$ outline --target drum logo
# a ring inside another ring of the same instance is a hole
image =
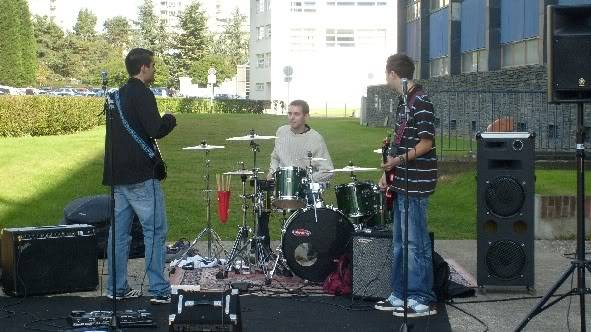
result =
[[[312,234],[310,230],[302,228],[297,228],[299,229],[294,229],[290,232],[296,237],[308,237]]]

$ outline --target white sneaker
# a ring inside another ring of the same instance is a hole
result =
[[[413,299],[409,299],[407,309],[407,317],[411,318],[416,317],[421,317],[425,316],[436,315],[438,311],[434,308],[431,308],[431,306],[420,303]],[[404,307],[400,306],[394,310],[393,315],[399,317],[404,317]]]
[[[388,298],[388,299],[377,302],[374,307],[375,309],[385,311],[393,311],[397,309],[395,308],[402,308],[404,303],[404,301],[391,294]]]

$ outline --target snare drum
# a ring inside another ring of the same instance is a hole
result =
[[[305,186],[303,182],[307,175],[306,170],[298,167],[279,167],[274,175],[275,181],[275,185],[273,205],[280,209],[294,209],[306,207],[306,194]]]
[[[287,221],[281,240],[281,247],[288,266],[294,274],[304,279],[321,283],[335,268],[335,261],[342,255],[350,250],[353,230],[353,225],[339,210],[327,208],[307,208],[296,211]]]
[[[376,196],[377,187],[373,184],[368,182],[354,182],[350,183],[335,186],[336,195],[338,208],[346,215],[350,217],[355,218],[373,215],[378,207],[379,203],[379,196]]]

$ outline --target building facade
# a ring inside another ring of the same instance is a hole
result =
[[[471,151],[474,146],[474,133],[484,130],[494,119],[507,116],[513,118],[514,130],[536,132],[536,148],[544,150],[571,150],[574,146],[575,117],[572,105],[550,105],[547,101],[547,89],[545,23],[546,5],[576,5],[591,4],[590,0],[408,0],[398,3],[398,49],[412,58],[416,64],[415,79],[424,85],[437,109],[437,123],[441,144],[448,144],[447,148]],[[381,86],[368,87],[368,95],[366,125],[383,126],[385,118],[392,117],[392,105],[396,106],[397,96]]]
[[[236,9],[247,18],[244,29],[248,32],[249,3],[244,0],[154,0],[154,6],[155,12],[164,22],[169,31],[179,31],[179,17],[187,6],[195,1],[199,2],[202,10],[206,13],[208,20],[208,31],[215,33],[221,33],[226,23]]]
[[[359,106],[361,98],[365,93],[367,85],[383,82],[385,58],[396,51],[396,0],[368,1],[287,1],[251,0],[250,47],[250,98],[260,100],[282,100],[305,99],[314,107],[342,108],[345,104],[351,107]]]

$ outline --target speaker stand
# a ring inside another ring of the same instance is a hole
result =
[[[582,332],[586,332],[585,294],[591,294],[591,289],[587,288],[585,284],[585,280],[586,268],[591,274],[591,261],[585,260],[585,227],[584,220],[585,216],[584,203],[584,161],[585,157],[584,148],[584,103],[577,103],[577,125],[576,138],[577,204],[576,208],[577,232],[577,240],[576,257],[571,261],[571,265],[545,295],[529,314],[520,324],[515,331],[522,331],[527,324],[537,315],[567,297],[578,295],[580,302],[580,326]],[[576,270],[577,276],[577,287],[564,294],[547,304],[548,301],[560,287]]]

